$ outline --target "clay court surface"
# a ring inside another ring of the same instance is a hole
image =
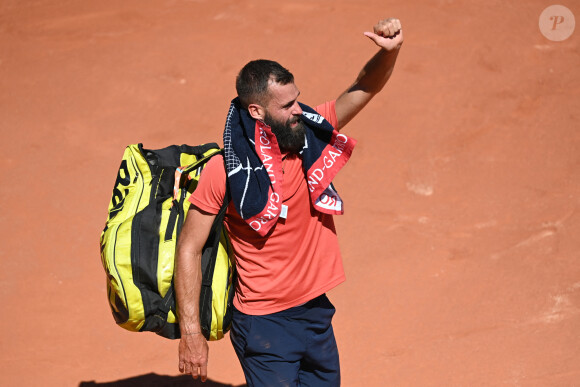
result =
[[[294,72],[303,102],[313,105],[338,97],[377,48],[363,34],[379,19],[394,15],[402,20],[405,39],[393,77],[385,89],[344,130],[359,141],[352,158],[335,181],[346,204],[346,214],[336,220],[348,280],[329,294],[338,311],[334,323],[340,351],[344,386],[580,386],[580,29],[563,42],[552,42],[541,35],[537,20],[549,1],[330,1],[138,1],[2,0],[0,7],[0,61],[1,199],[0,293],[2,308],[0,349],[0,386],[182,386],[199,384],[178,375],[176,343],[148,333],[131,333],[116,326],[109,310],[98,244],[119,163],[126,145],[139,142],[153,149],[173,144],[219,142],[238,70],[250,59],[265,58],[277,60]],[[209,386],[240,386],[245,381],[228,338],[210,345]],[[568,0],[564,4],[579,18],[580,2]]]

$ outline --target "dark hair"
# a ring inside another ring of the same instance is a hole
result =
[[[236,89],[241,103],[244,108],[247,108],[249,104],[256,103],[262,105],[267,104],[268,87],[270,79],[277,83],[284,85],[294,82],[294,77],[289,71],[278,63],[274,61],[260,59],[249,62],[241,69],[236,79]]]

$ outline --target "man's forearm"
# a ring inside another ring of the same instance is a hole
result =
[[[381,48],[365,65],[359,73],[354,83],[344,92],[337,98],[336,107],[336,111],[339,124],[338,128],[339,130],[343,127],[357,114],[363,109],[366,105],[385,85],[392,74],[398,53],[398,49],[387,51]]]
[[[201,252],[190,251],[178,245],[176,257],[175,282],[178,310],[178,315],[181,334],[182,336],[199,333],[201,332],[199,317],[199,300],[201,284]]]
[[[365,65],[358,75],[357,78],[351,87],[347,92],[358,90],[373,95],[380,92],[392,74],[396,61],[398,55],[399,49],[388,51],[384,49],[380,49]]]
[[[175,286],[177,301],[178,316],[181,334],[181,338],[179,346],[179,372],[190,374],[196,379],[199,375],[204,382],[207,376],[207,362],[209,349],[206,340],[201,332],[199,313],[199,301],[202,278],[201,267],[202,248],[208,237],[215,215],[204,214],[194,207],[189,209],[188,215],[185,220],[177,246],[175,266]]]

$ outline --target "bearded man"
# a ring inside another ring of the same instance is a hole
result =
[[[348,160],[356,141],[339,131],[381,90],[391,75],[403,38],[400,21],[390,17],[376,24],[373,31],[364,34],[381,48],[366,64],[353,84],[335,100],[312,108],[298,102],[300,93],[292,74],[278,63],[267,60],[252,61],[243,67],[236,80],[237,97],[232,102],[227,117],[224,138],[225,155],[212,158],[202,173],[199,185],[190,198],[192,205],[182,230],[177,249],[175,279],[181,336],[179,347],[179,370],[205,382],[207,377],[208,345],[201,332],[198,312],[201,277],[201,253],[213,221],[222,205],[228,184],[231,200],[226,211],[225,224],[234,251],[237,277],[233,319],[230,336],[249,386],[340,386],[339,356],[331,321],[335,311],[325,293],[345,280],[333,216],[343,212],[342,200],[330,181]]]

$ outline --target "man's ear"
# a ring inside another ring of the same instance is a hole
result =
[[[249,104],[248,107],[248,111],[252,118],[263,121],[265,116],[265,109],[261,106],[257,104]]]

